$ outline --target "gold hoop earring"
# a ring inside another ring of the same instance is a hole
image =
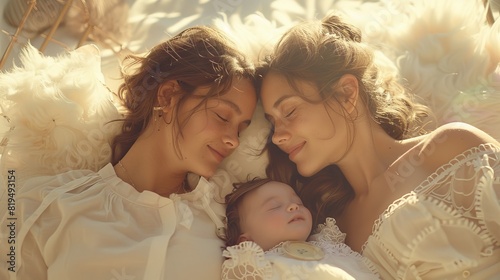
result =
[[[173,114],[170,120],[170,121],[167,122],[165,119],[164,117],[163,119],[166,125],[168,125],[172,123],[173,119]]]

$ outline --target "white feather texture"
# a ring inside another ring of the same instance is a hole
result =
[[[222,18],[218,18],[213,21],[214,25],[228,36],[248,58],[256,64],[264,58],[264,56],[270,52],[277,41],[292,25],[281,25],[279,28],[277,23],[268,19],[263,15],[259,13],[254,13],[242,19],[237,13],[229,17],[221,13]]]
[[[434,115],[436,126],[455,121],[467,122],[484,130],[497,139],[500,139],[500,131],[496,128],[500,119],[500,71],[498,67],[500,60],[500,21],[496,21],[492,26],[486,25],[486,11],[481,1],[455,0],[420,0],[416,1],[382,1],[375,3],[366,3],[354,9],[345,8],[341,1],[337,6],[345,13],[362,29],[366,41],[382,49],[398,67],[401,77],[421,103],[429,106]]]
[[[237,15],[229,17],[224,16],[220,19],[214,20],[214,25],[219,29],[223,31],[253,63],[257,64],[269,53],[276,42],[291,25],[282,25],[279,28],[277,23],[269,20],[259,13],[248,16],[244,19]],[[265,177],[265,171],[268,161],[267,156],[262,156],[261,151],[265,146],[270,129],[270,125],[264,116],[262,105],[258,103],[256,110],[251,121],[251,125],[243,132],[240,138],[240,146],[228,157],[222,163],[220,168],[227,171],[239,181],[244,181],[254,177]],[[227,185],[228,178],[220,177],[211,178],[220,185]]]
[[[120,117],[116,108],[112,102],[112,95],[105,86],[104,79],[100,69],[100,57],[97,47],[88,45],[66,54],[56,57],[45,57],[29,44],[21,54],[22,67],[14,67],[11,71],[0,74],[0,104],[3,117],[3,148],[1,160],[2,170],[15,170],[18,178],[22,180],[37,175],[51,175],[73,169],[86,169],[97,170],[109,162],[111,154],[110,141],[117,132],[117,123],[107,123]]]

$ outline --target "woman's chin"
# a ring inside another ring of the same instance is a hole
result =
[[[209,179],[216,173],[217,167],[207,167],[202,170],[199,171],[201,172],[195,173],[198,175],[204,177],[204,178]]]
[[[308,177],[315,175],[319,170],[314,169],[310,168],[308,168],[297,165],[297,170],[301,176]]]

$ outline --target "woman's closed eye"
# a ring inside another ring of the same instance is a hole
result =
[[[228,122],[230,121],[226,118],[222,116],[218,113],[214,112],[219,119],[224,122]]]
[[[285,118],[289,118],[290,117],[295,113],[296,109],[297,108],[293,108],[293,109],[289,111],[289,112],[285,114]]]

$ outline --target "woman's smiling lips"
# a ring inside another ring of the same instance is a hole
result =
[[[216,150],[210,146],[208,146],[209,150],[213,151],[212,152],[215,156],[218,162],[220,162],[226,158],[228,154],[229,153],[220,152]]]
[[[302,143],[293,147],[287,151],[285,152],[289,154],[289,159],[293,161],[293,159],[301,150],[305,144],[305,142],[302,142]]]

